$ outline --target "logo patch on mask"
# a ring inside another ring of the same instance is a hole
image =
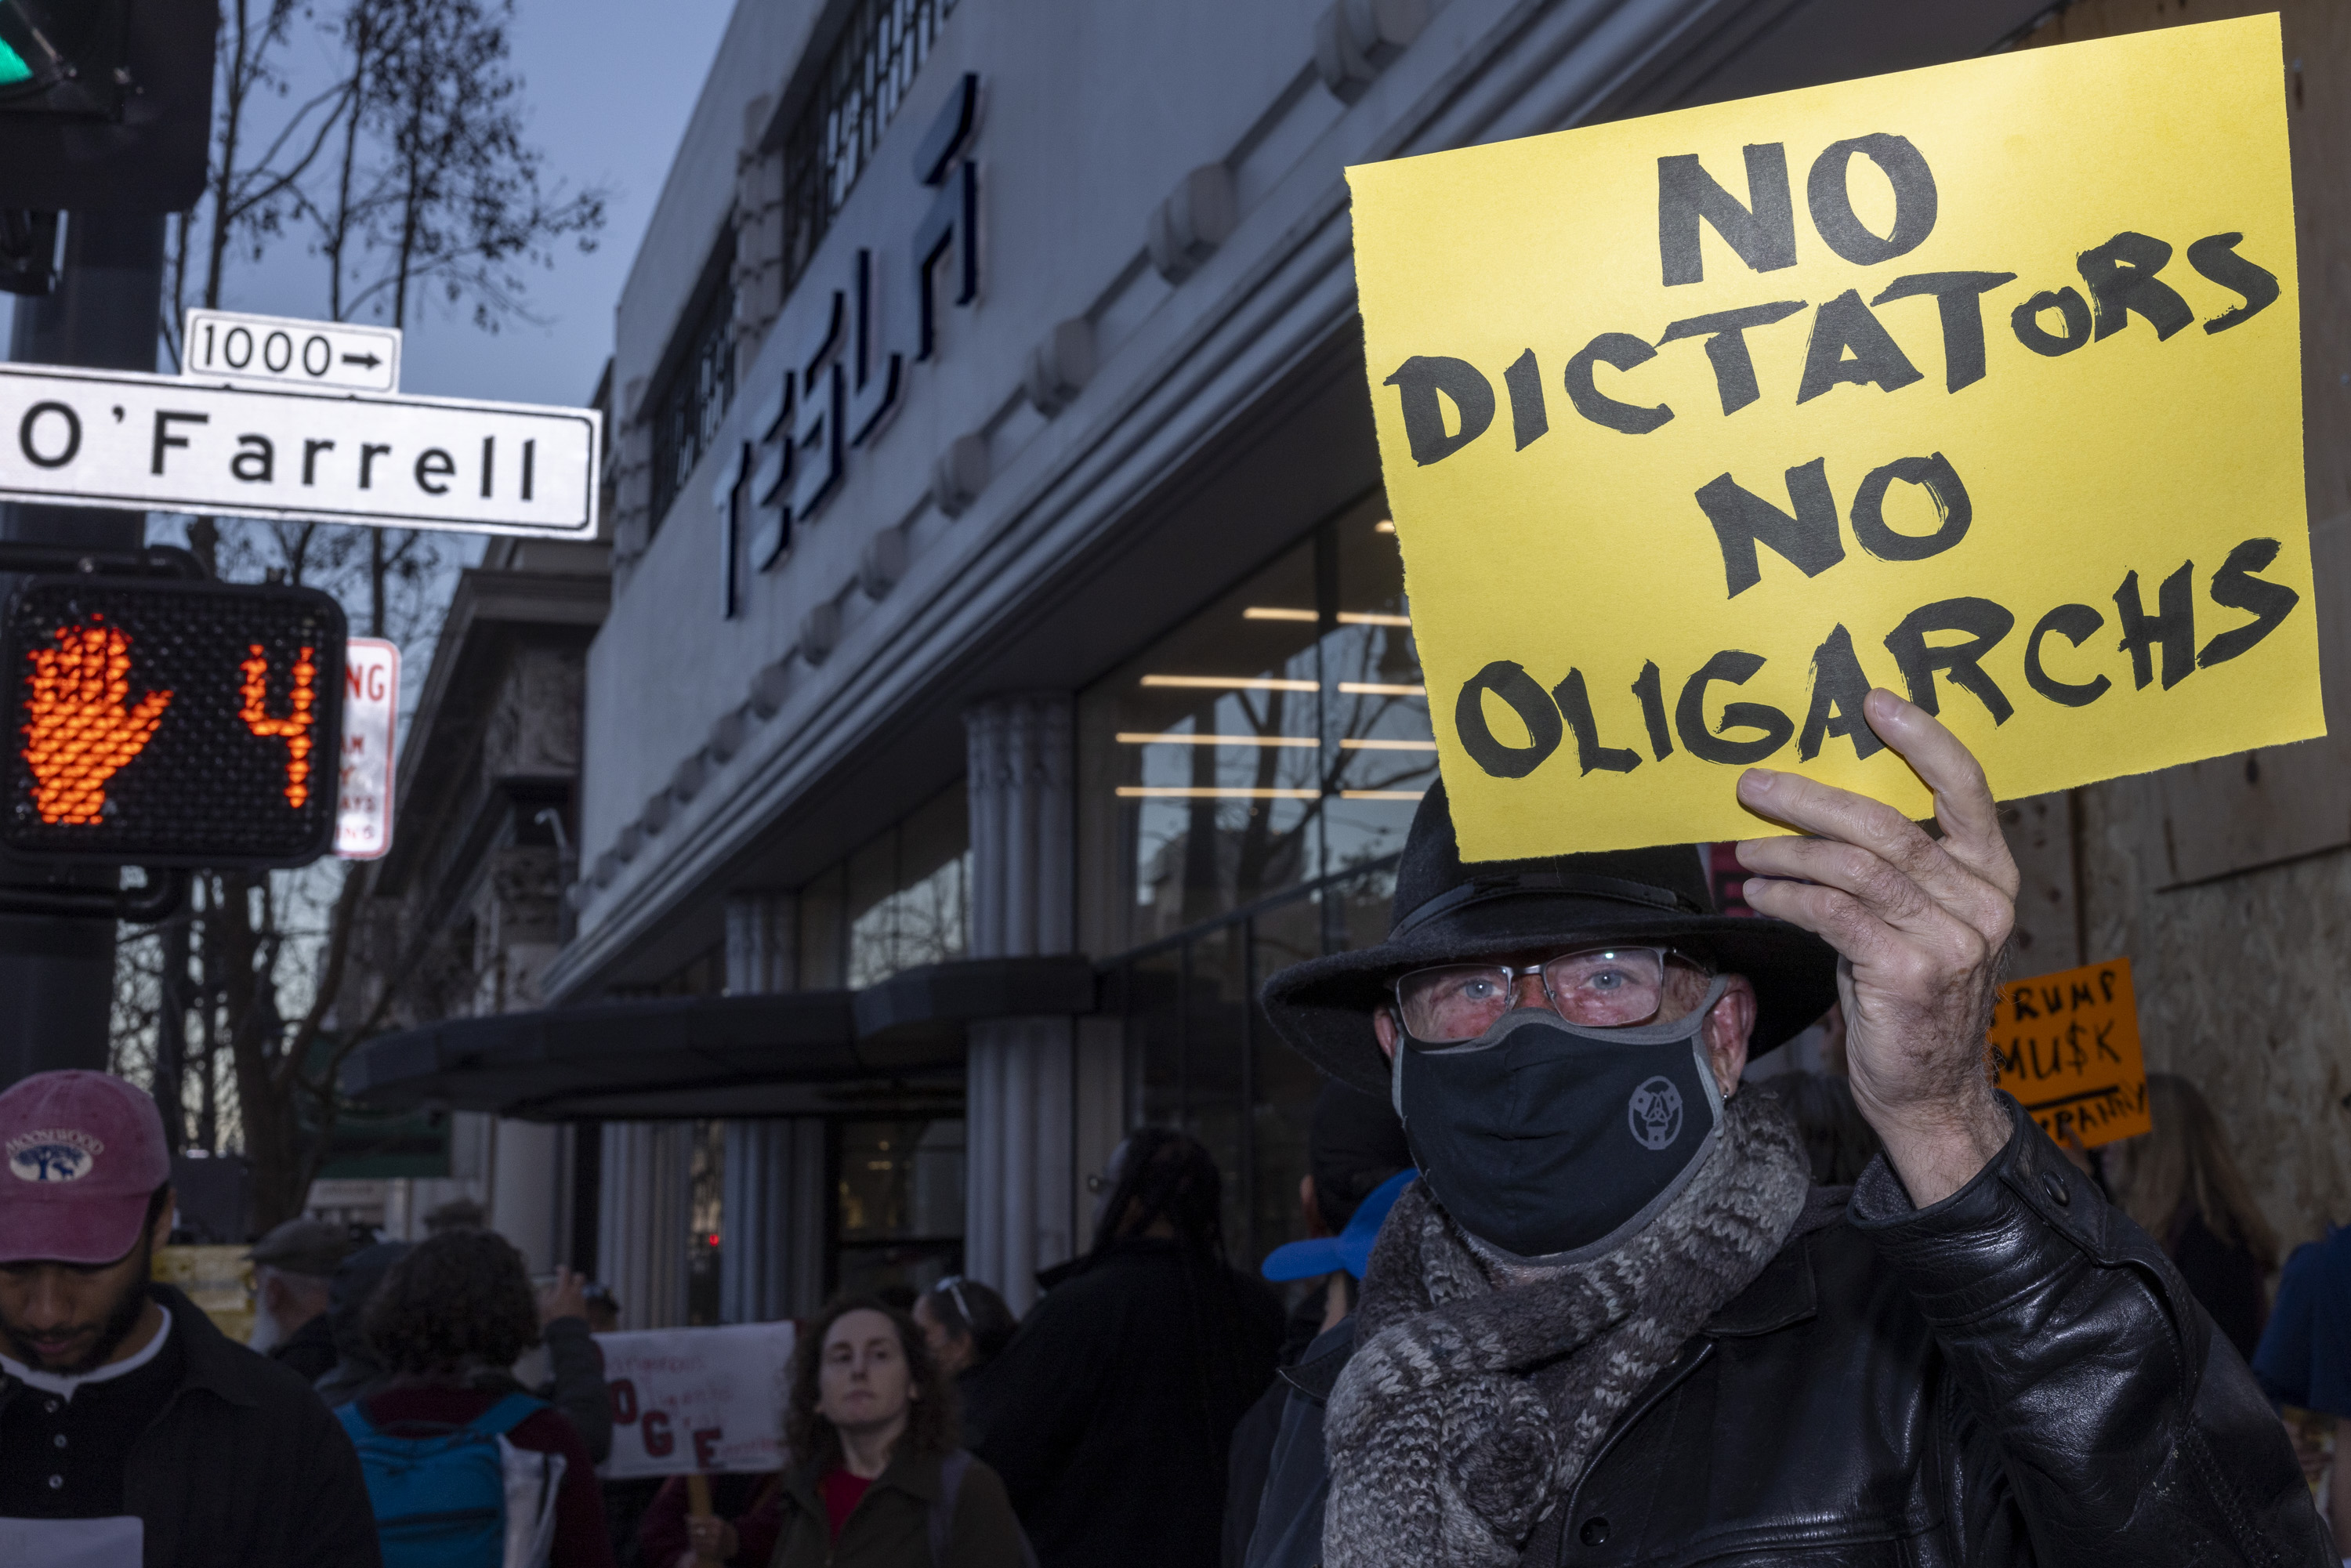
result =
[[[20,1180],[38,1183],[75,1182],[89,1174],[105,1145],[96,1138],[76,1129],[45,1129],[22,1134],[6,1143],[9,1171]]]
[[[1661,1152],[1675,1142],[1680,1129],[1683,1111],[1682,1100],[1677,1087],[1667,1079],[1660,1075],[1644,1082],[1634,1090],[1628,1103],[1628,1119],[1633,1136],[1646,1149]]]

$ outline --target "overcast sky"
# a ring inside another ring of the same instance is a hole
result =
[[[612,342],[612,309],[730,11],[733,0],[664,0],[650,8],[639,0],[518,0],[512,38],[514,67],[524,79],[530,138],[546,154],[546,175],[574,189],[600,183],[613,191],[607,226],[591,256],[566,249],[553,271],[530,274],[528,305],[549,326],[509,323],[494,336],[439,309],[408,322],[402,381],[404,392],[577,406],[590,396]],[[290,236],[270,260],[232,275],[227,307],[297,316],[325,314],[320,264]],[[288,62],[298,72],[324,56],[308,34],[297,34]]]

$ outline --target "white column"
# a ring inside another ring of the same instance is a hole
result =
[[[1034,1273],[1068,1259],[1081,1241],[1074,1234],[1076,1040],[1071,1019],[1049,1018],[988,1020],[973,1025],[967,1040],[966,1271],[997,1287],[1017,1311],[1025,1311],[1037,1296]],[[1074,891],[1073,706],[1068,695],[1051,692],[996,699],[967,711],[969,810],[972,844],[972,956],[980,957],[1059,954],[1072,948]]]
[[[516,1121],[499,1121],[491,1144],[488,1226],[523,1252],[533,1273],[550,1272],[565,1256],[568,1184],[563,1126]]]
[[[967,807],[973,861],[969,939],[972,956],[991,956],[1008,951],[1004,911],[1008,895],[1006,800],[1013,789],[1007,760],[1008,716],[1002,704],[987,704],[967,711]]]
[[[761,1118],[727,1121],[721,1217],[721,1318],[727,1322],[749,1322],[811,1313],[822,1305],[827,1185],[824,1123],[817,1118]],[[780,993],[797,988],[797,898],[791,894],[755,893],[731,895],[726,904],[726,991],[731,995]]]
[[[1001,1052],[989,1030],[976,1026],[969,1033],[967,1044],[965,1271],[994,1284],[1003,1280],[1003,1139],[992,1131],[1001,1124]]]
[[[722,1203],[721,1317],[727,1322],[753,1322],[812,1313],[823,1303],[827,1183],[826,1125],[820,1118],[769,1118],[728,1122]]]
[[[726,906],[726,992],[730,995],[767,994],[789,991],[797,988],[798,896],[790,893],[747,893],[729,895]]]
[[[620,1302],[625,1330],[681,1326],[685,1322],[693,1124],[684,1123],[608,1123],[603,1125],[599,1210],[599,1271]]]

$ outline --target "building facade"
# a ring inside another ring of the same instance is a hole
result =
[[[541,978],[570,927],[562,892],[577,877],[576,829],[587,649],[610,600],[609,549],[600,544],[494,540],[479,566],[461,571],[396,760],[398,814],[392,845],[381,859],[353,868],[368,880],[336,1026],[362,1029],[371,1018],[395,1028],[448,1018],[522,1014],[548,1001]],[[540,1272],[584,1253],[573,1229],[594,1217],[592,1198],[582,1211],[577,1133],[568,1126],[430,1105],[422,1122],[345,1129],[346,1141],[366,1147],[376,1130],[390,1143],[431,1130],[442,1157],[354,1163],[437,1166],[439,1173],[320,1181],[310,1194],[310,1213],[362,1219],[402,1239],[422,1239],[425,1215],[451,1199],[473,1200]]]
[[[1275,1042],[1252,998],[1272,968],[1384,935],[1393,857],[1435,761],[1400,563],[1382,498],[1351,269],[1345,166],[2172,20],[2154,0],[2092,0],[2052,19],[2045,0],[1886,7],[1862,0],[1204,0],[1181,7],[1104,7],[1074,0],[778,0],[737,6],[618,308],[611,608],[590,647],[570,935],[535,977],[539,997],[581,1012],[632,999],[822,1040],[688,1089],[538,1100],[536,1115],[596,1116],[597,1266],[624,1274],[634,1324],[807,1312],[830,1290],[972,1273],[1026,1306],[1035,1275],[1089,1239],[1087,1182],[1131,1125],[1180,1124],[1206,1140],[1227,1173],[1227,1241],[1246,1262],[1295,1234],[1311,1071]],[[2196,1075],[2251,1158],[2261,1199],[2290,1237],[2351,1211],[2339,943],[2351,896],[2351,788],[2331,741],[2009,806],[2028,882],[2017,973],[2126,953],[2138,963],[2151,1062]],[[2342,392],[2328,358],[2308,388],[2324,619],[2343,593],[2344,463]],[[2309,312],[2338,360],[2346,301],[2316,282],[2345,261],[2342,200],[2312,193],[2302,252]],[[2351,51],[2331,6],[2286,6],[2294,72],[2342,73]],[[1073,954],[1094,978],[1091,1001],[1048,1006],[1001,978]],[[2294,89],[2297,178],[2339,112]],[[2223,939],[2252,957],[2217,980],[2204,958]],[[940,1002],[956,984],[998,998]]]

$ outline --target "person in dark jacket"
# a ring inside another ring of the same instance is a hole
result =
[[[2255,1377],[2274,1401],[2307,1413],[2321,1429],[2333,1427],[2332,1460],[2313,1452],[2311,1468],[2328,1477],[2329,1517],[2338,1543],[2351,1542],[2351,1227],[2329,1227],[2325,1238],[2296,1248],[2283,1267],[2274,1308],[2252,1364]]]
[[[1412,1165],[1401,1124],[1386,1100],[1333,1079],[1318,1091],[1309,1120],[1308,1174],[1301,1179],[1300,1210],[1307,1239],[1275,1248],[1259,1268],[1263,1278],[1275,1282],[1309,1281],[1290,1312],[1278,1362],[1290,1367],[1349,1316],[1372,1237],[1403,1183],[1395,1179]],[[1239,1568],[1257,1524],[1270,1459],[1280,1432],[1289,1385],[1278,1377],[1238,1425],[1231,1442],[1223,1542],[1225,1568]],[[1293,1508],[1311,1506],[1301,1498],[1285,1505]],[[1310,1504],[1320,1508],[1319,1491]]]
[[[601,1464],[611,1456],[612,1423],[602,1352],[594,1341],[588,1312],[586,1276],[566,1267],[558,1268],[553,1281],[540,1290],[538,1305],[550,1376],[530,1392],[559,1408],[577,1428],[590,1459]]]
[[[251,1345],[311,1384],[332,1369],[337,1359],[329,1315],[332,1280],[344,1260],[356,1249],[350,1227],[298,1217],[277,1226],[246,1254],[254,1270],[256,1323]]]
[[[151,1260],[171,1233],[173,1200],[162,1117],[146,1093],[110,1074],[64,1071],[28,1077],[0,1094],[0,1152],[14,1180],[0,1181],[0,1563],[99,1564],[163,1568],[380,1568],[380,1553],[359,1461],[347,1437],[301,1378],[227,1338],[177,1290],[151,1281]]]
[[[1299,1390],[1312,1390],[1322,1367],[1343,1362],[1353,1337],[1353,1296],[1388,1212],[1418,1174],[1408,1167],[1389,1177],[1365,1197],[1341,1234],[1326,1242],[1329,1259],[1348,1275],[1350,1311],[1316,1336],[1281,1373],[1235,1436],[1234,1495],[1228,1500],[1225,1562],[1231,1568],[1253,1562],[1311,1561],[1317,1555],[1329,1490],[1322,1458],[1320,1407],[1295,1397]],[[1241,1445],[1253,1422],[1268,1422],[1253,1468],[1245,1473]],[[1282,1248],[1267,1263],[1270,1278],[1281,1264]]]
[[[815,1319],[796,1347],[784,1437],[793,1461],[780,1474],[780,1527],[772,1568],[1024,1568],[1021,1532],[999,1478],[959,1446],[955,1391],[911,1316],[874,1296],[838,1299]],[[695,1551],[722,1560],[739,1546],[739,1530],[711,1519],[688,1522]]]
[[[1251,1560],[1340,1567],[1638,1563],[2329,1564],[2336,1561],[2282,1428],[2168,1258],[1988,1082],[1983,1038],[2019,883],[1980,767],[1930,713],[1876,689],[1861,705],[1869,729],[1932,790],[1938,840],[1887,805],[1795,775],[1750,768],[1736,786],[1740,806],[1796,833],[1738,844],[1751,917],[1719,916],[1693,845],[1463,863],[1443,788],[1426,793],[1406,840],[1386,943],[1294,966],[1269,979],[1262,1002],[1283,1037],[1328,1071],[1395,1098],[1421,1175],[1392,1208],[1367,1265],[1349,1349],[1293,1369],[1297,1397],[1319,1420],[1331,1496],[1311,1553]],[[1852,1189],[1815,1188],[1793,1119],[1777,1098],[1740,1089],[1746,1059],[1796,1034],[1842,996],[1853,1098],[1885,1144]]]
[[[403,1241],[382,1241],[358,1249],[344,1260],[330,1283],[327,1325],[337,1357],[333,1367],[316,1380],[316,1391],[330,1408],[339,1407],[354,1397],[381,1386],[388,1375],[367,1343],[362,1325],[364,1309],[394,1264],[410,1251],[413,1244]]]
[[[1228,1267],[1220,1224],[1221,1176],[1199,1142],[1172,1129],[1144,1127],[1123,1143],[1099,1178],[1094,1245],[1085,1256],[1039,1276],[1048,1291],[969,1392],[974,1449],[1001,1475],[1044,1568],[1199,1568],[1218,1557],[1230,1432],[1270,1380],[1281,1332],[1281,1306],[1264,1285]]]

